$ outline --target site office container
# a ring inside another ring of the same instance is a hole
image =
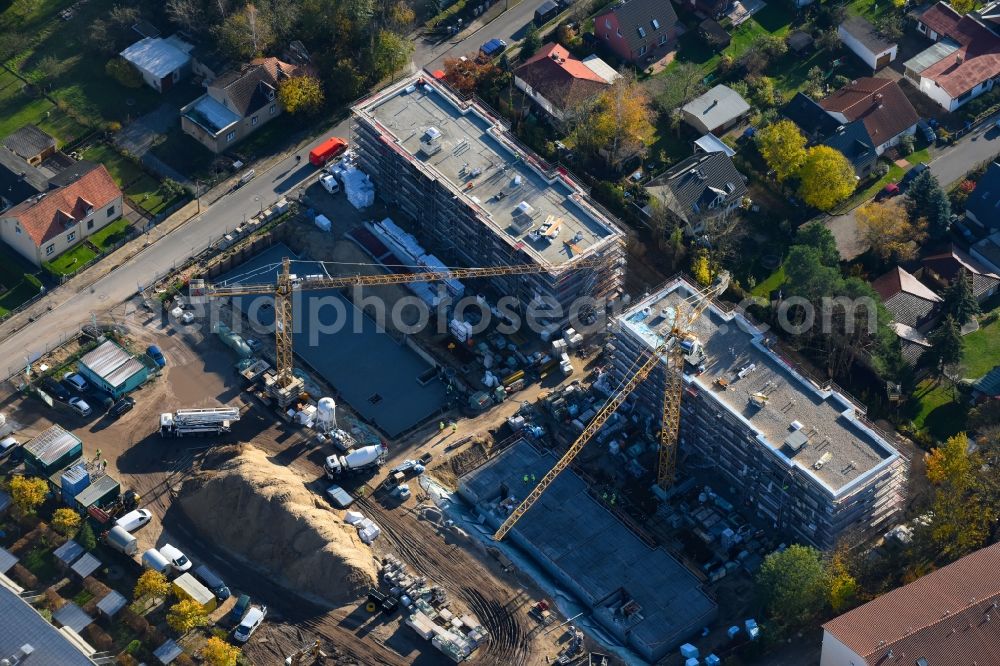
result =
[[[318,167],[322,167],[330,160],[336,157],[342,153],[347,149],[348,145],[344,139],[337,137],[331,137],[310,151],[309,156],[309,160],[311,164]]]

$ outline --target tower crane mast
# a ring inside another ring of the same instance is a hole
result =
[[[552,483],[572,462],[584,447],[610,417],[635,389],[661,363],[665,363],[665,383],[662,412],[663,421],[659,437],[658,483],[663,489],[672,485],[674,477],[681,397],[683,386],[683,352],[680,342],[688,333],[691,326],[706,309],[714,297],[722,293],[728,285],[729,275],[723,272],[707,290],[694,294],[675,310],[673,324],[663,343],[656,347],[648,357],[642,357],[632,366],[640,365],[621,384],[563,455],[504,521],[494,534],[494,540],[502,540]]]

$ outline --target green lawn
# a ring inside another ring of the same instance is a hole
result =
[[[756,285],[751,292],[753,296],[759,297],[767,299],[773,291],[779,288],[785,282],[786,278],[784,265],[781,265],[766,279]]]
[[[31,265],[5,244],[0,244],[0,316],[6,315],[11,311],[38,294],[42,286],[38,278],[33,275],[38,269]]]
[[[83,153],[83,158],[104,164],[116,182],[133,201],[151,214],[155,215],[165,207],[166,203],[158,181],[144,171],[136,163],[120,154],[107,144],[98,143],[87,148]]]
[[[54,563],[52,555],[52,549],[38,546],[33,549],[22,559],[21,564],[26,567],[29,571],[39,579],[40,583],[44,584],[52,580],[57,574],[57,570]]]
[[[868,20],[874,22],[883,15],[893,10],[892,2],[888,0],[852,0],[846,4],[848,13],[862,16]]]
[[[920,410],[913,422],[918,429],[926,428],[931,435],[942,441],[964,429],[967,412],[967,408],[959,402],[955,402],[955,395],[950,385],[944,380],[939,384],[929,380],[925,380],[918,385],[915,395],[920,401]]]
[[[97,254],[85,244],[81,243],[72,249],[62,254],[47,265],[55,272],[62,275],[70,275],[76,272],[90,261],[96,258]]]
[[[983,376],[995,366],[1000,364],[1000,322],[995,321],[964,337],[965,347],[963,362],[966,377],[975,379]]]
[[[127,237],[129,228],[129,221],[123,218],[112,223],[90,236],[88,240],[102,250],[106,250],[111,247],[122,241]]]
[[[790,31],[790,18],[785,10],[773,5],[769,5],[742,24],[731,31],[731,42],[721,53],[737,59],[746,52],[756,38],[768,34],[783,36]],[[678,39],[677,62],[689,62],[699,65],[707,75],[714,72],[722,55],[714,50],[699,36],[696,26],[688,26],[688,31]]]

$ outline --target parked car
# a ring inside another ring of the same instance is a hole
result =
[[[487,58],[491,59],[501,54],[508,46],[505,40],[495,38],[489,40],[482,45],[480,49],[480,53]]]
[[[76,391],[81,392],[85,391],[89,388],[89,384],[79,373],[69,372],[64,375],[63,380],[75,389]]]
[[[329,194],[334,195],[340,193],[340,186],[335,177],[329,173],[320,178],[320,184]]]
[[[64,402],[66,402],[70,399],[71,394],[65,386],[52,377],[49,376],[42,379],[40,384],[43,391],[44,391],[57,400]]]
[[[0,460],[6,460],[16,451],[21,447],[21,443],[13,436],[9,436],[0,440]]]
[[[338,485],[332,485],[326,490],[326,494],[331,501],[337,508],[344,509],[348,508],[354,502],[354,498],[346,491]]]
[[[888,183],[882,188],[876,196],[876,200],[879,201],[896,196],[900,193],[900,186],[896,183]]]
[[[932,144],[936,141],[937,137],[936,133],[929,123],[922,119],[917,124],[917,130],[923,138],[928,144]]]
[[[166,544],[159,548],[160,553],[168,559],[175,570],[179,572],[184,572],[190,569],[192,565],[191,561],[177,548],[170,544]]]
[[[915,178],[925,171],[929,169],[928,164],[920,163],[915,165],[908,171],[904,175],[900,181],[899,184],[901,190],[906,188]]]
[[[232,625],[235,625],[241,622],[249,607],[251,602],[250,596],[242,594],[237,600],[233,607],[230,611],[226,618],[228,623]]]
[[[157,345],[152,345],[146,348],[147,355],[155,362],[157,366],[163,368],[166,364],[166,359]]]
[[[68,401],[69,406],[77,412],[80,416],[87,417],[92,413],[92,410],[88,403],[81,398],[77,397],[73,397]]]
[[[184,311],[181,317],[181,322],[184,324],[190,324],[194,321],[195,317],[195,313],[188,311]]]
[[[267,606],[253,606],[246,614],[239,625],[234,631],[233,638],[240,643],[246,643],[263,622],[267,612]]]
[[[127,396],[120,399],[111,406],[108,413],[114,418],[119,418],[126,413],[132,410],[135,404],[135,400],[132,398]]]
[[[205,565],[201,565],[194,570],[195,575],[216,597],[219,602],[223,601],[227,599],[231,596],[231,592],[219,576]]]
[[[123,515],[116,520],[115,524],[122,527],[131,533],[147,524],[151,521],[152,515],[150,511],[145,509],[136,509]]]

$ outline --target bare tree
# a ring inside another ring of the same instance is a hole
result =
[[[174,23],[185,30],[193,32],[197,32],[201,30],[204,24],[200,5],[194,0],[167,0],[166,7],[166,12],[169,19]]]

